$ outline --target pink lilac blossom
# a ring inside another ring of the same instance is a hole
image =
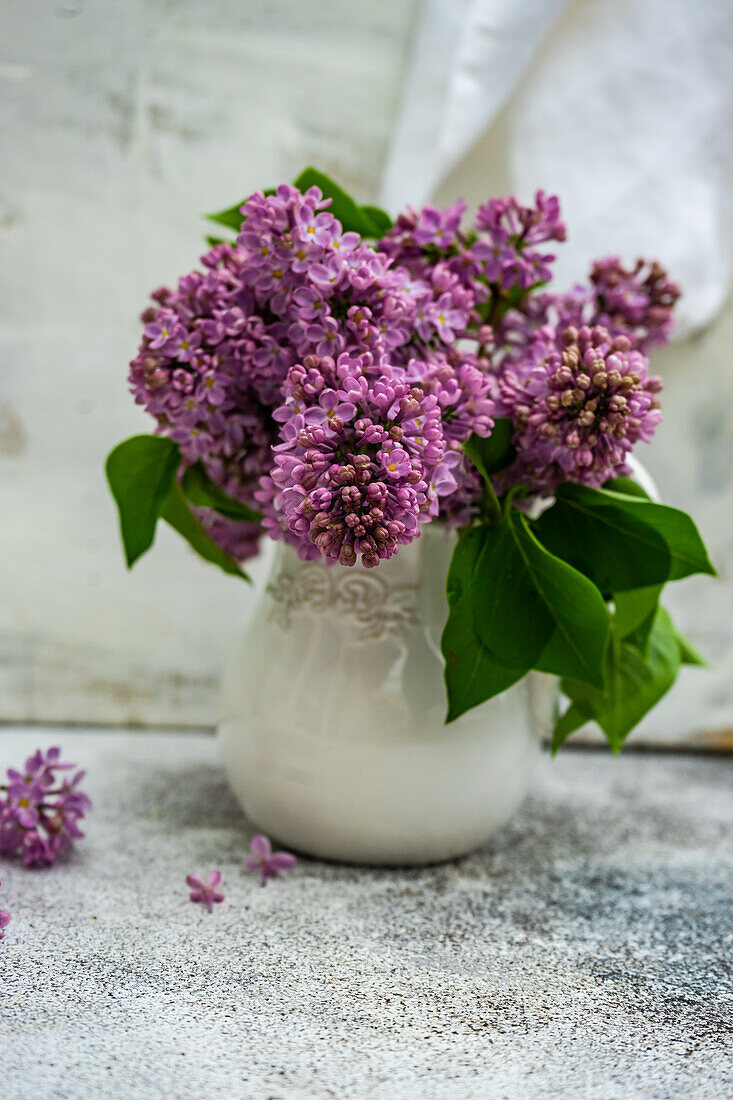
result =
[[[78,788],[86,773],[79,771],[72,776],[58,776],[59,772],[70,772],[76,765],[60,763],[60,749],[54,747],[43,753],[40,749],[26,761],[24,770],[7,769],[8,782],[0,788],[0,854],[19,857],[26,866],[32,867],[53,864],[58,856],[69,851],[75,840],[85,836],[78,825],[91,806],[91,800]]]
[[[526,290],[536,284],[549,281],[554,254],[538,250],[537,246],[552,241],[563,242],[566,238],[566,227],[561,218],[558,196],[547,196],[543,190],[537,190],[534,206],[524,207],[513,196],[491,200],[478,208],[474,226],[479,232],[479,238],[472,248],[472,256],[483,262],[486,276],[491,282],[496,282],[505,290],[516,287]]]
[[[458,369],[463,380],[470,380],[467,392],[457,405],[465,407],[466,415],[452,419],[452,411],[442,414],[447,453],[439,472],[440,509],[437,517],[453,525],[466,525],[477,514],[481,497],[481,479],[460,448],[470,434],[489,435],[493,425],[490,384],[505,362],[512,358],[503,346],[513,344],[517,351],[525,351],[530,333],[547,321],[548,306],[523,305],[539,298],[534,285],[549,280],[555,255],[540,247],[548,242],[565,240],[566,231],[557,197],[538,190],[533,206],[522,206],[515,197],[497,198],[480,207],[471,228],[460,228],[465,205],[462,201],[440,212],[431,207],[405,211],[378,247],[410,272],[414,285],[424,288],[417,298],[417,331],[425,336],[438,291],[452,294],[451,306],[462,309],[468,323],[444,360],[455,367],[457,355],[464,365]],[[419,378],[424,386],[431,375],[430,366]],[[476,349],[466,350],[465,337],[475,341]],[[442,374],[446,367],[441,363],[435,373]]]
[[[560,324],[579,326],[583,324],[604,326],[612,335],[626,335],[632,346],[646,353],[649,348],[667,343],[672,329],[672,315],[674,307],[681,294],[679,287],[670,280],[665,270],[658,262],[639,259],[633,267],[625,268],[619,257],[613,256],[597,261],[592,265],[589,287],[579,286],[556,300]]]
[[[566,232],[557,197],[537,191],[534,206],[523,206],[513,197],[493,200],[480,208],[472,228],[461,229],[461,220],[466,205],[460,202],[441,212],[432,207],[405,211],[378,247],[395,262],[409,270],[416,296],[416,332],[426,340],[430,338],[431,324],[441,337],[455,336],[453,346],[442,359],[455,367],[457,358],[469,369],[461,371],[463,378],[481,378],[484,398],[491,378],[510,357],[501,348],[507,342],[520,351],[526,348],[530,334],[547,321],[549,303],[555,299],[547,294],[539,310],[533,303],[540,296],[533,289],[537,283],[549,280],[554,255],[540,247],[548,242],[565,240]],[[481,482],[473,466],[467,462],[459,448],[472,432],[486,436],[491,431],[491,411],[484,406],[474,422],[469,414],[450,427],[449,416],[443,418],[447,454],[441,468],[442,485],[439,518],[454,524],[466,524],[477,512],[481,494]],[[468,321],[464,328],[453,331],[453,311],[461,311]],[[423,372],[411,376],[424,385],[431,371],[429,354]],[[439,308],[443,320],[437,327],[432,319]],[[475,348],[466,348],[466,337],[476,342]],[[468,397],[476,395],[472,385]]]
[[[499,381],[496,394],[496,413],[511,417],[515,426],[516,461],[496,481],[503,488],[521,482],[534,493],[550,493],[564,481],[580,482],[597,487],[610,477],[631,473],[626,458],[637,441],[649,441],[660,419],[658,395],[662,387],[660,378],[648,374],[646,356],[632,347],[627,336],[613,336],[600,326],[577,329],[571,326],[559,333],[551,327],[540,329],[530,346],[527,358],[507,367]]]
[[[344,352],[337,358],[308,356],[289,371],[284,387],[285,404],[273,414],[283,425],[284,442],[277,446],[271,478],[265,478],[257,501],[276,516],[265,520],[266,529],[277,538],[284,527],[307,558],[313,545],[323,556],[351,567],[360,556],[363,566],[372,567],[418,536],[420,519],[437,510],[437,495],[429,496],[432,478],[445,454],[438,397],[404,379],[377,372],[371,354],[356,356]]]
[[[494,423],[494,404],[491,392],[492,376],[474,363],[463,359],[457,351],[451,350],[446,361],[431,365],[419,378],[421,390],[437,399],[445,448],[444,457],[432,475],[428,497],[433,501],[438,496],[439,517],[454,525],[467,524],[477,512],[482,493],[481,478],[462,450],[462,445],[472,433],[484,437],[490,436]]]
[[[459,525],[469,523],[479,510],[482,480],[461,449],[470,434],[489,436],[496,416],[515,416],[520,455],[505,484],[519,476],[543,492],[564,480],[598,481],[600,469],[624,469],[624,457],[637,439],[647,439],[659,418],[645,361],[633,357],[667,338],[678,290],[659,265],[640,262],[627,270],[615,256],[593,264],[589,285],[558,295],[547,288],[555,257],[549,246],[567,238],[558,198],[539,190],[528,207],[512,196],[489,200],[466,225],[463,200],[447,208],[406,209],[375,248],[341,227],[317,187],[304,193],[284,184],[268,197],[257,191],[242,206],[242,227],[235,243],[215,245],[202,259],[203,269],[182,277],[175,290],[159,289],[144,314],[144,337],[129,374],[134,396],[157,420],[156,430],[179,443],[185,464],[201,459],[210,477],[228,493],[264,514],[262,525],[235,523],[203,509],[199,514],[209,535],[238,560],[255,554],[262,531],[295,547],[303,558],[373,566],[419,535],[421,523],[435,518]],[[622,383],[597,382],[604,372],[591,373],[592,393],[553,410],[553,402],[584,385],[551,381],[572,351],[564,332],[605,329],[594,354],[617,357]],[[629,347],[610,343],[627,337]]]
[[[210,477],[233,496],[252,507],[259,479],[270,471],[280,430],[271,413],[283,403],[283,386],[289,369],[308,355],[328,356],[372,354],[376,371],[388,374],[416,358],[439,357],[467,327],[469,302],[462,287],[447,269],[432,272],[430,285],[413,282],[408,271],[392,263],[387,256],[364,243],[356,233],[344,233],[316,187],[304,194],[283,184],[274,195],[253,194],[242,207],[243,225],[235,245],[217,244],[201,259],[204,269],[182,277],[175,290],[161,289],[152,294],[156,304],[143,313],[145,328],[141,348],[129,371],[134,398],[157,420],[157,431],[179,443],[185,463],[201,459]],[[244,531],[204,513],[203,520],[213,538],[238,557],[257,551],[257,529]]]
[[[562,295],[540,290],[527,295],[503,314],[497,324],[495,364],[501,369],[507,362],[515,362],[526,350],[540,328],[549,324],[561,331],[567,327],[602,326],[613,336],[622,335],[629,339],[631,347],[647,354],[651,348],[668,342],[673,326],[673,309],[681,294],[679,287],[671,281],[663,267],[655,261],[638,260],[632,268],[626,268],[617,256],[593,262],[588,284],[578,284]]]
[[[3,910],[0,910],[0,941],[4,938],[5,934],[4,930],[7,926],[11,919],[10,914]],[[0,882],[0,886],[2,885]]]
[[[273,852],[271,843],[266,836],[258,834],[253,836],[250,845],[250,855],[244,857],[245,867],[250,871],[260,875],[262,886],[266,885],[268,880],[292,869],[297,861],[295,856],[283,851]]]
[[[182,277],[175,291],[162,288],[152,295],[157,304],[144,312],[145,332],[139,353],[130,366],[130,382],[135,399],[157,420],[156,432],[170,436],[180,447],[186,464],[201,459],[209,475],[234,497],[252,506],[252,493],[263,468],[268,466],[271,446],[277,434],[262,396],[267,396],[268,372],[260,360],[268,346],[264,322],[251,311],[251,296],[242,286],[240,277],[244,256],[240,250],[224,244],[213,247],[202,259],[204,269]],[[257,538],[250,535],[246,549],[256,549]],[[216,523],[215,517],[202,512],[204,523]],[[269,369],[278,370],[277,356],[273,356]]]
[[[504,307],[511,298],[511,292],[524,292],[538,283],[549,281],[555,255],[537,247],[552,241],[565,241],[567,228],[561,218],[559,200],[540,191],[536,193],[534,206],[523,206],[512,196],[494,199],[480,207],[471,229],[460,228],[466,204],[461,201],[441,212],[430,206],[418,211],[409,208],[399,216],[393,228],[379,243],[380,250],[408,269],[414,278],[434,287],[444,281],[446,290],[454,296],[456,306],[469,313],[479,311],[474,320],[480,323],[482,306]]]
[[[190,889],[189,897],[192,902],[204,904],[210,914],[213,910],[213,905],[225,901],[225,894],[217,888],[221,885],[222,876],[220,871],[215,870],[210,872],[205,882],[200,876],[193,874],[186,875],[186,883]]]

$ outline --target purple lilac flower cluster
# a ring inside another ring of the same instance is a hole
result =
[[[476,376],[459,369],[473,357],[452,352],[456,338],[467,335],[472,297],[450,269],[436,265],[428,282],[414,279],[409,271],[343,228],[325,208],[328,204],[316,187],[303,194],[285,184],[273,195],[254,194],[242,207],[243,225],[235,245],[217,244],[202,260],[205,270],[184,276],[175,291],[161,289],[153,294],[156,304],[144,312],[144,339],[130,375],[134,397],[157,419],[157,430],[178,442],[186,463],[201,459],[210,477],[239,501],[265,509],[265,530],[296,543],[303,556],[312,555],[314,544],[289,510],[283,517],[281,494],[274,492],[269,478],[279,447],[288,440],[288,417],[278,420],[272,415],[288,401],[289,370],[312,356],[341,362],[343,355],[371,365],[360,377],[373,382],[404,376],[417,383],[421,376],[447,367],[448,353],[453,354],[454,405],[464,404],[464,415],[455,422],[465,427],[464,440],[473,429],[465,416],[476,389]],[[387,522],[397,524],[380,554],[414,528],[415,515],[424,507],[420,494],[437,496],[437,486],[415,487],[413,471],[409,492],[394,494],[396,477],[387,468],[369,500],[378,511],[377,495],[410,514]],[[204,513],[204,523],[213,538],[240,559],[256,551],[257,525],[237,524]],[[483,410],[476,429],[488,433],[492,424]],[[472,388],[462,403],[458,391],[464,377]],[[333,544],[334,533],[318,545]]]
[[[421,523],[438,518],[457,525],[469,523],[480,507],[481,482],[461,446],[472,433],[488,437],[498,415],[514,420],[517,460],[501,479],[505,486],[522,482],[533,493],[547,493],[565,479],[595,484],[627,470],[626,457],[636,441],[649,439],[658,421],[659,379],[649,377],[645,351],[668,338],[678,289],[658,264],[640,261],[628,270],[614,257],[594,263],[588,285],[560,295],[549,290],[555,244],[567,237],[557,197],[538,191],[533,204],[525,207],[514,197],[491,199],[465,224],[465,204],[405,210],[375,248],[342,227],[315,186],[305,193],[284,184],[273,194],[254,193],[242,207],[242,228],[234,244],[217,244],[202,258],[203,270],[184,276],[175,290],[160,289],[144,315],[144,338],[129,375],[136,399],[157,419],[157,430],[179,443],[185,463],[201,459],[210,477],[228,493],[264,514],[262,524],[234,523],[211,512],[200,513],[210,535],[237,559],[252,556],[262,531],[295,546],[302,557],[373,566],[419,535]]]
[[[460,335],[475,340],[475,349],[467,353],[464,341],[455,343],[444,362],[420,373],[415,379],[427,390],[438,388],[446,450],[436,488],[440,498],[439,517],[454,525],[465,525],[476,514],[481,496],[481,478],[462,452],[461,445],[471,433],[489,436],[497,410],[492,398],[495,390],[500,333],[503,340],[502,319],[515,303],[531,298],[530,291],[536,284],[550,279],[554,255],[538,246],[565,239],[566,232],[557,198],[538,190],[533,207],[524,207],[513,197],[492,200],[480,207],[471,227],[461,227],[466,204],[461,201],[442,211],[431,206],[403,212],[378,247],[396,263],[409,270],[416,299],[417,332],[438,291],[444,296],[438,300],[451,318],[459,309],[467,318],[467,326]],[[521,332],[522,346],[526,345],[526,323]],[[458,388],[461,394],[448,400],[448,394]]]
[[[520,482],[534,494],[552,492],[562,481],[579,481],[596,486],[611,476],[629,473],[626,457],[638,441],[649,441],[660,419],[658,397],[662,380],[648,375],[647,349],[668,339],[672,323],[672,311],[680,292],[659,264],[639,261],[627,270],[616,256],[595,262],[588,285],[559,296],[544,288],[551,278],[554,255],[545,246],[567,238],[557,197],[537,191],[534,206],[524,207],[513,197],[492,200],[479,208],[471,230],[461,230],[462,203],[441,212],[431,207],[402,215],[380,248],[428,284],[437,271],[452,271],[469,297],[463,301],[469,312],[469,330],[479,342],[474,362],[490,385],[486,403],[489,416],[507,416],[514,422],[517,459],[497,482],[502,490]],[[480,481],[460,456],[460,442],[455,457],[462,474],[443,503],[441,514],[456,523],[468,522],[480,493]]]
[[[243,227],[236,246],[219,244],[203,257],[204,272],[194,272],[181,279],[175,291],[160,289],[153,296],[157,304],[142,315],[146,324],[142,348],[130,367],[134,397],[158,420],[158,430],[178,442],[186,462],[202,459],[209,475],[229,493],[251,506],[259,479],[271,468],[278,429],[270,414],[282,401],[281,388],[289,368],[309,354],[337,356],[343,352],[371,351],[376,363],[386,362],[414,337],[414,300],[407,286],[407,273],[392,268],[387,258],[364,244],[356,233],[343,233],[339,222],[323,208],[326,204],[316,187],[304,194],[284,185],[271,197],[256,193],[242,207]],[[229,545],[235,539],[237,556],[244,556],[257,532],[255,526],[243,532],[210,517],[209,533]],[[455,333],[447,328],[448,321],[465,323],[465,316],[438,310],[435,322],[452,342]]]
[[[67,776],[76,765],[60,763],[60,749],[52,748],[45,753],[39,750],[26,761],[24,770],[7,769],[7,784],[0,786],[0,854],[20,857],[26,866],[31,867],[53,864],[58,856],[68,851],[76,839],[84,837],[78,825],[91,805],[90,799],[79,788],[85,774],[82,770]]]
[[[515,366],[508,364],[500,379],[496,396],[497,411],[514,419],[517,460],[501,478],[503,485],[528,484],[537,492],[551,493],[563,481],[581,482],[598,487],[610,476],[632,473],[625,459],[637,441],[649,441],[660,419],[659,403],[655,395],[661,390],[661,379],[648,375],[645,356],[632,348],[627,336],[613,336],[601,326],[577,328],[570,326],[564,329],[541,328],[529,346],[527,359]]]
[[[395,226],[378,246],[397,263],[405,267],[425,286],[439,286],[454,296],[444,304],[459,306],[472,322],[481,344],[479,329],[484,321],[491,323],[521,293],[551,278],[554,255],[537,247],[549,242],[566,240],[566,228],[561,219],[558,199],[539,190],[533,207],[522,206],[515,197],[493,199],[480,207],[471,227],[463,230],[461,224],[466,205],[461,201],[441,212],[430,205],[419,211],[409,209],[398,217]]]
[[[639,259],[632,268],[625,268],[619,257],[613,256],[595,262],[591,269],[589,286],[576,288],[558,300],[559,324],[582,326],[586,324],[603,326],[613,335],[626,335],[634,348],[646,353],[652,346],[666,344],[671,333],[673,309],[681,294],[679,287],[669,279],[666,272],[659,263]]]
[[[265,521],[268,530],[276,524],[319,553],[350,567],[360,555],[363,565],[372,567],[417,536],[420,513],[437,512],[437,495],[429,495],[433,476],[445,454],[438,398],[403,379],[374,372],[374,360],[370,353],[359,356],[343,353],[338,358],[309,356],[289,371],[284,388],[285,403],[274,414],[283,424],[284,442],[277,446],[270,486],[267,478],[257,499],[273,517]]]

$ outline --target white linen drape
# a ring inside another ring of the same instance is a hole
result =
[[[731,196],[733,180],[733,3],[723,0],[424,0],[401,106],[383,176],[382,200],[390,209],[427,200],[505,110],[500,147],[487,143],[487,155],[506,158],[506,178],[521,197],[529,198],[538,185],[560,193],[571,235],[556,271],[562,283],[583,277],[590,257],[613,252],[633,260],[639,253],[659,257],[686,291],[678,313],[678,336],[705,325],[723,305],[730,283],[733,246]]]

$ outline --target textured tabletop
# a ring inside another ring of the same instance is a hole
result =
[[[513,824],[480,853],[456,863],[417,871],[360,870],[302,859],[290,876],[262,888],[240,866],[251,831],[225,786],[214,739],[201,735],[0,731],[0,769],[19,762],[37,745],[57,744],[89,772],[86,786],[94,801],[86,837],[69,861],[47,872],[0,862],[1,903],[13,916],[0,950],[0,1077],[3,1095],[19,1100],[152,1100],[193,1096],[415,1100],[571,1098],[715,1098],[733,1095],[733,993],[731,982],[733,907],[733,758],[628,754],[616,761],[602,752],[574,751],[541,762],[531,798]],[[210,914],[188,901],[185,875],[220,868],[227,899]]]

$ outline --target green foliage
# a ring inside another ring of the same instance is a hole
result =
[[[181,486],[186,498],[196,506],[212,509],[222,516],[235,521],[260,522],[263,517],[260,513],[228,495],[208,477],[201,463],[197,462],[186,469],[181,480]]]
[[[374,239],[384,236],[393,225],[392,220],[386,211],[374,205],[358,205],[354,199],[330,177],[313,167],[309,167],[302,171],[293,184],[303,192],[314,186],[319,187],[325,197],[332,200],[328,209],[340,222],[344,232],[352,231],[357,232],[363,237]],[[243,221],[241,210],[245,199],[231,207],[215,213],[205,215],[206,219],[238,233]],[[212,245],[221,242],[221,238],[207,237],[207,243]],[[265,196],[276,192],[271,188],[264,191]]]
[[[479,702],[500,692],[532,668],[585,679],[598,686],[603,684],[604,660],[611,618],[600,594],[588,579],[544,549],[533,535],[525,515],[510,508],[498,525],[482,524],[463,535],[455,550],[448,580],[449,619],[443,637],[450,721]]]
[[[382,237],[392,228],[392,219],[387,212],[379,207],[369,205],[361,206],[329,176],[315,168],[305,168],[295,181],[294,186],[305,192],[310,187],[319,187],[326,198],[332,200],[328,211],[340,221],[344,233],[352,232],[361,234],[361,237],[374,239]],[[243,199],[231,207],[204,216],[207,220],[239,233],[243,221],[241,209],[247,200]],[[224,239],[220,237],[206,237],[206,243],[211,246],[222,243]],[[264,195],[275,195],[275,187],[269,187],[264,191]]]
[[[109,455],[106,465],[107,478],[119,511],[121,532],[127,564],[130,568],[153,543],[158,519],[162,518],[189,542],[192,547],[200,556],[231,574],[248,579],[237,563],[222,551],[206,533],[188,504],[177,479],[181,458],[179,446],[164,437],[140,435],[120,443]],[[195,474],[189,480],[195,495],[205,495],[208,480],[202,470],[203,478]],[[210,503],[214,496],[213,491],[205,506],[211,507],[225,515],[220,502]],[[238,505],[222,492],[224,506]]]
[[[526,516],[510,508],[499,526],[483,528],[484,544],[477,563],[473,592],[480,638],[503,663],[585,678],[600,686],[603,682],[603,667],[610,617],[601,595],[583,575],[547,551],[532,534]]]
[[[526,674],[527,666],[511,668],[503,665],[484,646],[476,630],[473,594],[477,560],[483,547],[483,533],[487,528],[475,528],[460,539],[452,556],[447,582],[447,591],[450,613],[442,638],[442,650],[446,661],[445,674],[449,707],[446,721],[451,722],[468,710],[511,686]]]
[[[207,220],[232,230],[236,233],[240,231],[244,218],[240,210],[246,201],[246,197],[231,207],[218,212],[204,215]],[[223,243],[225,239],[215,237],[207,236],[206,241],[212,246],[216,244]],[[266,188],[263,193],[267,196],[275,193],[275,188]]]
[[[636,496],[648,500],[652,499],[644,488],[636,481],[631,477],[624,476],[606,481],[602,487],[606,489],[630,496]]]
[[[633,645],[646,657],[648,650],[648,643],[663,586],[657,585],[628,590],[614,594],[614,623],[617,636]]]
[[[238,233],[241,227],[243,219],[241,212],[241,208],[245,200],[242,201],[227,209],[214,213],[203,215],[207,220],[233,230]],[[221,238],[212,238],[206,237],[207,241],[211,243],[221,243]]]
[[[443,637],[450,720],[505,689],[532,669],[558,675],[571,704],[557,723],[552,740],[555,752],[572,732],[592,719],[602,727],[614,752],[619,751],[628,733],[671,687],[682,663],[705,664],[702,658],[676,630],[659,602],[664,583],[696,573],[714,573],[698,531],[686,513],[651,502],[642,489],[629,479],[620,479],[600,491],[572,483],[559,487],[555,503],[534,522],[513,505],[513,492],[501,503],[491,487],[490,474],[503,466],[511,444],[511,434],[499,426],[498,434],[486,440],[473,437],[463,447],[484,478],[491,510],[485,509],[486,521],[462,534],[455,551],[448,579],[449,616]]]
[[[708,663],[690,642],[681,634],[675,630],[676,639],[679,647],[681,664],[707,668],[710,667]]]
[[[113,449],[106,461],[106,474],[111,491],[119,510],[122,539],[128,568],[150,548],[154,540],[156,524],[165,500],[170,492],[180,461],[180,451],[175,443],[163,437],[140,435],[126,440]]]
[[[385,235],[393,226],[393,221],[389,214],[383,209],[375,205],[369,204],[365,204],[359,208],[363,216],[369,219],[371,223],[376,230],[379,237]]]
[[[595,720],[604,732],[614,752],[619,752],[630,730],[648,713],[671,687],[679,671],[681,655],[677,634],[667,612],[660,606],[656,612],[650,635],[648,656],[644,658],[636,647],[614,634],[607,653],[606,686],[601,690],[567,677],[562,680],[562,690],[571,699],[571,705],[555,726],[552,742],[553,753],[557,751],[569,735],[589,720]]]
[[[684,512],[643,498],[605,489],[594,489],[578,484],[564,484],[557,490],[555,505],[542,515],[536,527],[538,537],[545,546],[587,576],[605,593],[614,593],[660,584],[696,573],[715,573],[693,520]]]

